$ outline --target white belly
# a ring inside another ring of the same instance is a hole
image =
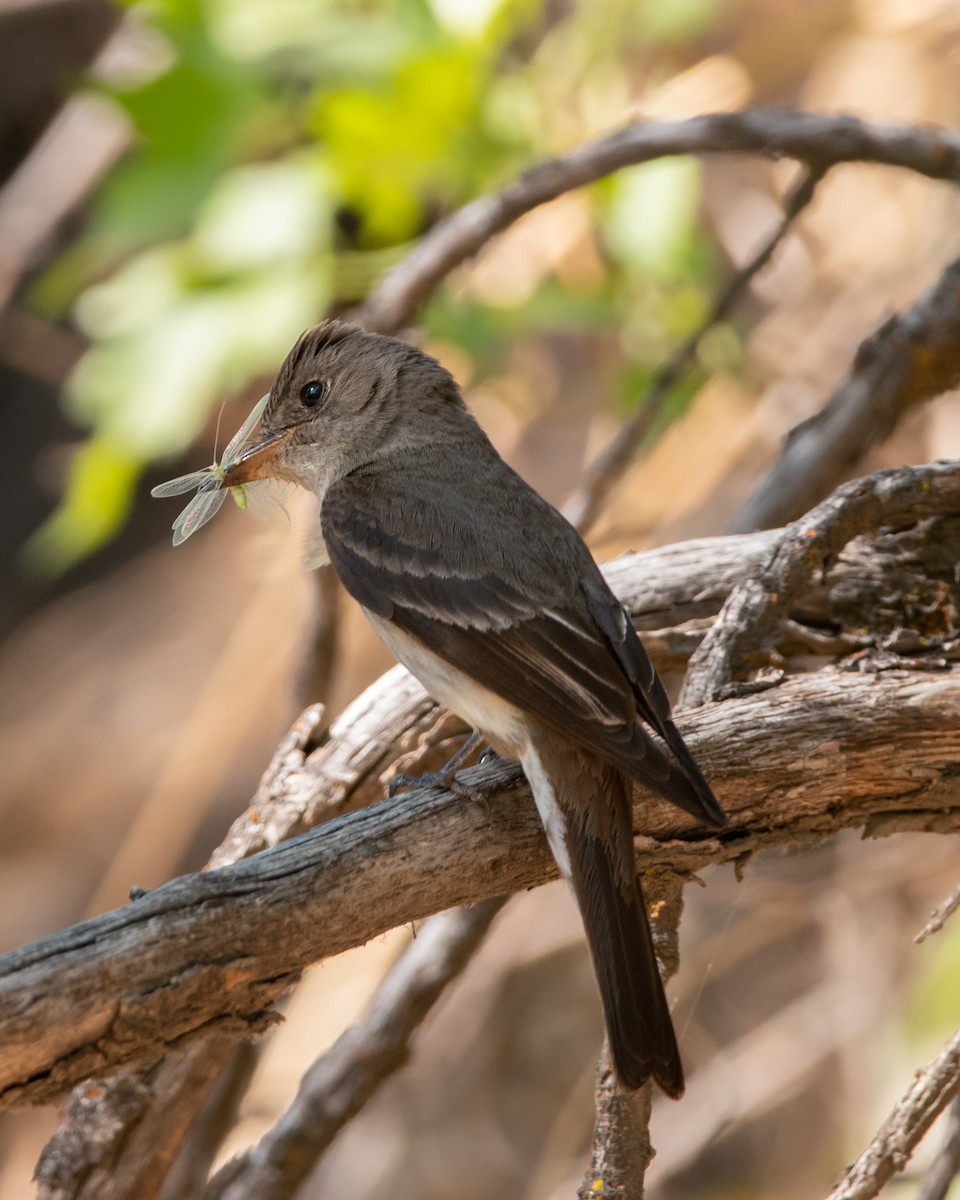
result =
[[[473,728],[485,733],[504,753],[514,757],[520,757],[527,743],[527,729],[522,711],[474,681],[463,672],[449,664],[391,623],[364,609],[365,614],[374,630],[399,661],[421,682],[430,695],[445,707],[458,715]]]
[[[571,864],[566,842],[566,823],[549,776],[529,735],[529,726],[522,711],[483,687],[427,649],[419,642],[390,623],[364,609],[365,614],[378,636],[438,702],[464,719],[471,727],[484,733],[500,752],[520,759],[546,833],[551,850],[563,876],[570,882]]]

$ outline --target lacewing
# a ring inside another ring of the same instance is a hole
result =
[[[227,470],[236,462],[263,413],[269,398],[269,393],[261,398],[225,449],[222,458],[209,466],[158,485],[151,490],[151,495],[158,498],[180,495],[195,489],[197,493],[180,513],[173,525],[173,545],[179,545],[210,520],[221,506],[229,490],[239,507],[276,526],[287,525],[289,520],[284,504],[288,486],[277,480],[263,480],[227,489],[222,486]]]

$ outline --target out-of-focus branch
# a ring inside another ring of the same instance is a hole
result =
[[[21,164],[0,191],[0,311],[8,304],[24,274],[36,265],[61,222],[85,200],[102,177],[131,144],[132,136],[129,124],[118,108],[102,98],[82,93],[69,98]],[[101,50],[90,70],[96,75],[110,72],[115,61],[142,55],[142,49],[127,23],[122,22]]]
[[[904,1169],[920,1141],[937,1118],[960,1092],[960,1031],[947,1044],[935,1060],[916,1074],[914,1081],[883,1124],[869,1146],[846,1173],[843,1179],[830,1193],[827,1200],[872,1200],[894,1174]]]
[[[920,943],[933,934],[940,931],[949,918],[960,906],[960,887],[958,887],[931,915],[926,925],[914,939],[916,943]]]
[[[764,640],[802,589],[838,555],[851,539],[882,526],[896,527],[938,512],[960,512],[960,464],[936,464],[881,471],[845,484],[807,516],[787,527],[767,566],[755,577],[745,579],[730,595],[720,615],[692,658],[680,700],[686,709],[721,697],[730,680],[743,680],[751,667],[763,661]]]
[[[379,987],[366,1017],[339,1039],[332,1049],[313,1064],[303,1077],[295,1100],[273,1128],[252,1148],[220,1170],[203,1193],[204,1200],[284,1200],[293,1195],[332,1140],[389,1075],[401,1067],[409,1057],[411,1037],[452,980],[464,969],[506,900],[495,898],[432,917],[419,931]]]
[[[628,467],[647,433],[662,403],[693,362],[702,339],[713,326],[724,319],[755,276],[769,261],[799,215],[811,202],[822,176],[822,169],[810,166],[788,197],[781,220],[745,266],[733,276],[714,301],[708,313],[697,329],[685,338],[657,372],[630,418],[624,422],[608,445],[585,473],[583,481],[564,506],[564,514],[583,534],[592,527],[609,495]]]
[[[960,1096],[954,1098],[949,1111],[943,1144],[934,1162],[926,1173],[916,1196],[916,1200],[946,1200],[950,1187],[960,1172]]]
[[[960,385],[960,258],[949,264],[935,285],[925,293],[904,314],[890,317],[859,346],[850,375],[817,414],[797,427],[789,434],[778,461],[731,523],[731,532],[742,532],[785,524],[806,511],[855,468],[868,449],[888,436],[908,410]]]
[[[568,154],[534,165],[501,191],[475,200],[436,225],[350,315],[371,330],[394,333],[412,320],[418,307],[432,294],[445,277],[526,212],[573,189],[595,181],[619,169],[666,156],[714,153],[750,153],[772,158],[790,157],[821,173],[842,162],[870,162],[904,168],[933,179],[960,182],[960,137],[950,131],[929,127],[871,125],[854,117],[804,113],[780,107],[699,116],[683,121],[634,123],[603,139],[584,144]]]

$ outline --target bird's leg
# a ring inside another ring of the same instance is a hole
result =
[[[410,775],[399,773],[393,777],[388,786],[388,796],[393,797],[400,789],[412,787],[435,787],[455,791],[459,790],[455,777],[461,765],[482,739],[482,734],[475,729],[454,754],[439,770],[426,772],[419,775]],[[491,750],[484,752],[484,756],[495,753]]]

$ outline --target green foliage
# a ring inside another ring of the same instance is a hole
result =
[[[560,15],[540,0],[157,0],[131,7],[161,49],[147,75],[115,82],[109,92],[136,130],[133,149],[103,183],[85,234],[37,284],[31,303],[53,317],[72,311],[91,344],[66,388],[69,410],[94,433],[71,473],[63,505],[35,542],[48,566],[61,568],[107,539],[123,521],[139,465],[184,452],[222,396],[270,375],[298,333],[334,305],[361,300],[375,280],[437,218],[485,190],[501,185],[525,164],[595,133],[584,124],[599,104],[620,113],[628,92],[627,66],[656,35],[675,39],[698,32],[714,7],[712,0],[688,0],[667,29],[655,3],[580,0]],[[629,360],[642,373],[702,312],[712,265],[696,230],[700,170],[688,159],[628,170],[591,193],[609,269],[603,279],[563,280],[546,269],[522,302],[440,298],[425,315],[428,324],[490,363],[506,338],[521,329],[621,327]]]
[[[65,499],[53,516],[33,536],[24,547],[23,560],[27,569],[33,574],[42,577],[57,573],[83,559],[110,539],[122,525],[131,506],[134,489],[142,464],[121,447],[104,437],[96,436],[85,443],[74,456],[71,463]]]

